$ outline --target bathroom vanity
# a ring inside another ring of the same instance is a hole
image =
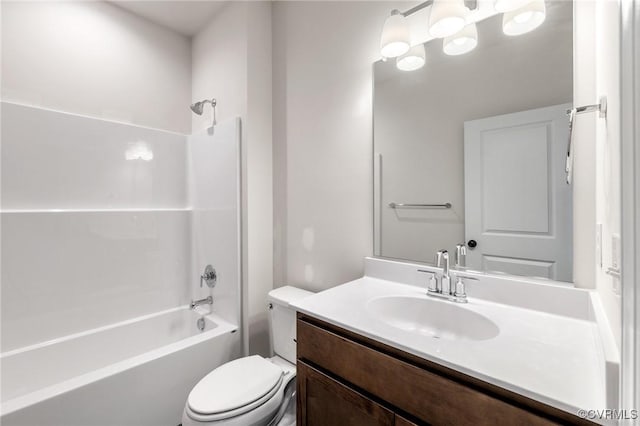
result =
[[[297,325],[298,347],[298,419],[300,425],[325,424],[398,425],[431,424],[516,425],[593,424],[588,421],[554,408],[418,357],[304,314],[299,314]]]
[[[560,424],[594,424],[578,416],[579,410],[604,408],[612,402],[606,399],[617,385],[617,362],[607,329],[600,326],[601,309],[592,293],[570,287],[484,276],[469,285],[469,302],[463,305],[426,296],[425,279],[415,265],[378,259],[366,259],[366,276],[297,302],[298,424],[399,425],[423,424],[480,425],[517,424],[539,425]]]

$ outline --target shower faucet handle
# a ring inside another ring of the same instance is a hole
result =
[[[204,272],[200,277],[200,287],[203,287],[203,282],[205,282],[209,288],[214,288],[217,282],[217,274],[216,270],[211,266],[213,265],[207,265],[205,268]]]

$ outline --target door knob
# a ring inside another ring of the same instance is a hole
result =
[[[477,245],[477,241],[472,239],[468,241],[467,245],[470,249],[474,249]]]

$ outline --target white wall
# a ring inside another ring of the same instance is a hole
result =
[[[602,241],[602,267],[596,270],[596,286],[606,311],[619,349],[621,345],[621,313],[620,280],[605,273],[606,268],[613,267],[620,268],[621,245],[613,243],[614,237],[621,238],[621,121],[620,64],[620,6],[618,2],[610,1],[598,1],[596,8],[596,32],[597,36],[596,47],[597,72],[596,83],[596,92],[599,96],[606,95],[608,100],[607,120],[598,119],[596,129],[596,189],[597,223],[603,224]]]
[[[606,120],[599,118],[597,114],[586,114],[579,117],[575,129],[574,141],[576,149],[575,166],[574,205],[575,218],[574,229],[575,264],[574,268],[576,285],[597,290],[603,303],[613,333],[619,348],[621,337],[621,305],[618,279],[605,274],[605,270],[614,265],[612,236],[620,234],[620,96],[619,77],[620,73],[619,2],[598,0],[576,3],[576,22],[575,55],[576,78],[574,88],[574,105],[596,104],[600,96],[608,96],[608,110]],[[596,229],[597,224],[602,224],[602,237],[601,250],[597,250]]]
[[[218,102],[218,119],[223,120],[232,117],[241,117],[242,123],[243,276],[243,316],[245,327],[245,345],[251,353],[269,354],[266,293],[273,288],[272,234],[271,107],[271,4],[267,2],[234,2],[227,5],[215,15],[213,19],[193,40],[193,78],[192,97],[193,101],[215,97]],[[210,126],[210,112],[206,111],[203,117],[193,117],[193,131]]]
[[[595,241],[596,206],[595,179],[595,123],[598,118],[593,114],[588,114],[578,117],[573,131],[574,145],[573,191],[574,213],[574,281],[577,286],[584,288],[595,288],[595,278],[594,269],[596,264]],[[594,103],[597,99],[595,83],[596,61],[595,52],[596,34],[594,30],[595,26],[595,1],[574,3],[575,22],[574,47],[574,105],[588,105]]]
[[[105,2],[2,2],[2,100],[184,133],[188,133],[191,127],[189,105],[191,77],[190,43],[189,39]]]
[[[269,353],[269,336],[267,300],[267,294],[273,287],[273,204],[272,121],[272,6],[270,2],[260,1],[248,3],[247,19],[248,27],[247,63],[248,106],[245,130],[247,141],[245,152],[244,184],[245,220],[245,247],[247,261],[243,263],[249,296],[247,302],[250,351],[265,355]]]
[[[219,122],[239,116],[245,118],[247,107],[247,66],[246,5],[242,3],[232,3],[227,5],[216,14],[208,25],[192,38],[192,75],[191,100],[195,102],[204,99],[217,98],[217,118]],[[211,111],[208,105],[202,116],[192,115],[192,130],[194,133],[211,126]]]
[[[363,257],[372,254],[372,63],[379,58],[379,37],[382,24],[391,9],[405,5],[397,2],[275,2],[273,8],[274,165],[275,286],[290,284],[313,290],[323,290],[363,275]]]

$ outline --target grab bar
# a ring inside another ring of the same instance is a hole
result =
[[[576,115],[579,114],[598,111],[600,118],[606,118],[607,112],[607,100],[606,96],[602,96],[598,104],[583,106],[569,109],[565,112],[569,117],[569,131],[567,147],[567,154],[565,166],[566,178],[566,183],[570,185],[572,181],[573,169],[573,126]]]
[[[427,209],[436,208],[449,209],[452,207],[452,203],[436,204],[415,204],[399,203],[391,202],[388,206],[393,209],[410,208],[420,208]]]

